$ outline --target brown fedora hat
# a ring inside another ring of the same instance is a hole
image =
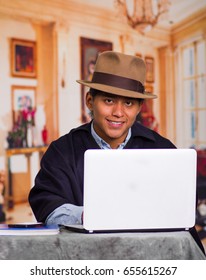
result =
[[[77,82],[88,87],[112,94],[128,97],[146,99],[156,98],[157,96],[150,93],[146,92],[144,86],[146,74],[146,67],[144,62],[141,58],[112,51],[106,51],[99,54],[97,59],[92,79],[92,81],[81,80],[77,80]]]

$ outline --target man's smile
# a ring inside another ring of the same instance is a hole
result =
[[[120,127],[121,126],[126,122],[122,121],[116,121],[108,120],[107,118],[107,122],[108,122],[110,126],[116,127]]]

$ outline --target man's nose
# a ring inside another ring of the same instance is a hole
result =
[[[113,115],[118,117],[122,117],[124,114],[124,104],[121,104],[123,103],[119,101],[115,103],[113,109]]]

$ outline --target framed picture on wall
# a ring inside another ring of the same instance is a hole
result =
[[[95,65],[98,54],[104,51],[108,50],[112,50],[112,44],[113,43],[104,41],[85,38],[81,37],[80,39],[81,51],[81,79],[91,81],[94,70],[94,65]],[[82,85],[81,94],[81,121],[84,123],[89,121],[90,119],[85,103],[85,99],[86,93],[89,89],[87,87]]]
[[[14,77],[35,78],[36,78],[37,74],[37,67],[36,48],[36,43],[35,41],[23,40],[19,39],[11,38],[11,75]]]
[[[139,115],[139,119],[142,124],[147,127],[157,132],[158,132],[158,123],[153,111],[153,99],[145,99],[145,100],[141,109],[141,111]],[[154,90],[153,85],[146,83],[145,86],[145,90],[150,93],[154,93]]]
[[[147,68],[146,77],[146,82],[153,83],[154,81],[154,58],[149,56],[145,56],[146,70]]]
[[[13,123],[14,123],[18,120],[19,112],[24,110],[28,110],[32,108],[34,109],[36,106],[36,87],[29,86],[25,86],[13,85],[12,88],[12,105],[13,119]]]

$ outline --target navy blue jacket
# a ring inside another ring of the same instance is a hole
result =
[[[41,160],[41,167],[35,179],[35,185],[31,190],[29,196],[29,201],[32,209],[37,220],[43,222],[52,211],[58,207],[66,203],[70,203],[79,206],[83,206],[83,175],[84,153],[87,149],[100,149],[91,134],[91,123],[88,123],[72,130],[67,134],[52,142]],[[132,134],[130,139],[124,149],[172,148],[176,148],[170,141],[157,133],[147,128],[136,122],[132,127]]]

